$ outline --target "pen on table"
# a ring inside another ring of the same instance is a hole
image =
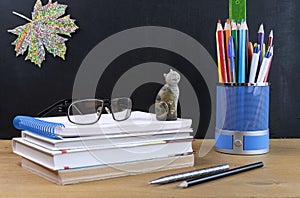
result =
[[[238,65],[238,31],[236,22],[232,20],[231,25],[231,34],[233,38],[234,45],[235,51],[234,50],[235,58],[235,72],[237,75]],[[236,79],[237,79],[237,76],[235,76],[235,78]],[[236,82],[236,80],[234,81]]]
[[[257,71],[258,64],[261,51],[260,49],[260,45],[256,45],[254,49],[253,56],[252,58],[250,70],[249,83],[255,83],[255,79]]]
[[[258,162],[256,163],[247,165],[239,167],[222,172],[214,175],[212,175],[202,178],[191,180],[184,181],[177,186],[181,188],[186,188],[191,186],[199,184],[213,180],[227,176],[239,173],[257,168],[262,167],[264,166],[263,162]]]
[[[230,35],[229,40],[228,53],[230,68],[231,75],[232,77],[232,81],[230,82],[236,83],[236,79],[235,75],[236,77],[235,70],[235,59],[234,61],[235,55],[235,51],[233,37],[231,36]]]
[[[273,47],[273,38],[274,40],[273,30],[271,30],[269,35],[268,42],[268,47],[269,49],[272,45]],[[266,76],[264,80],[264,82],[267,82],[268,81],[268,77],[270,69],[271,63],[272,65],[273,56],[272,56],[268,69]]]
[[[264,28],[263,24],[261,24],[258,31],[258,39],[257,44],[258,44],[260,45],[262,50],[262,54],[260,55],[259,64],[260,65],[261,65],[263,57],[264,57],[263,54],[264,38]]]
[[[226,63],[225,51],[224,40],[224,33],[222,25],[220,19],[217,24],[217,35],[218,49],[220,60],[220,68],[222,77],[222,81],[226,83],[227,82],[228,82],[227,78]]]
[[[225,38],[226,48],[225,48],[227,63],[227,77],[228,82],[232,82],[232,78],[230,66],[230,61],[228,52],[229,44],[229,38],[231,35],[231,26],[230,21],[228,18],[227,21],[225,23],[224,30],[225,34]]]
[[[245,74],[246,66],[246,32],[248,28],[247,25],[246,21],[243,20],[239,31],[239,57],[238,74],[238,83],[245,83],[245,78],[246,72]]]
[[[270,48],[265,55],[265,56],[261,65],[257,80],[257,83],[263,83],[268,71],[269,65],[272,59],[273,53],[273,47],[270,47]]]
[[[210,175],[215,174],[229,170],[229,166],[228,164],[225,164],[221,165],[205,168],[200,169],[192,171],[184,172],[176,174],[169,175],[162,177],[156,179],[149,182],[149,184],[165,184],[173,182],[180,181],[193,178],[198,178]]]

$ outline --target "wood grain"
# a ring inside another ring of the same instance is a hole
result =
[[[98,181],[64,186],[60,186],[52,183],[21,168],[20,165],[21,158],[11,152],[11,140],[0,140],[0,197],[102,197],[205,197],[300,197],[300,139],[280,139],[271,141],[270,153],[264,155],[248,156],[244,156],[230,155],[218,153],[212,149],[208,154],[203,157],[199,158],[199,148],[203,141],[199,140],[194,141],[193,146],[196,152],[195,167],[182,169],[159,172]],[[164,175],[206,167],[225,163],[229,163],[231,168],[251,163],[258,161],[264,161],[265,167],[261,168],[206,183],[185,189],[180,189],[176,187],[177,183],[162,185],[148,185],[148,181]],[[206,145],[209,149],[213,144],[213,140],[208,140]]]

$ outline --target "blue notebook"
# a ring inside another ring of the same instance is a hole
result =
[[[28,116],[16,116],[13,121],[13,124],[15,128],[21,130],[25,130],[30,131],[39,135],[54,139],[60,139],[62,138],[55,134],[55,131],[56,127],[65,127],[64,124],[60,123],[46,121],[38,119]]]

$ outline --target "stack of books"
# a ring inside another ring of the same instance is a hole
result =
[[[13,139],[13,152],[23,157],[21,163],[22,167],[55,183],[63,185],[131,175],[194,166],[194,158],[192,146],[193,136],[190,135],[193,131],[191,127],[192,119],[179,119],[175,121],[157,121],[154,114],[141,112],[132,112],[131,117],[127,121],[115,122],[110,114],[103,114],[100,119],[96,124],[88,125],[76,125],[69,122],[66,116],[61,117],[35,118],[23,116],[17,116],[14,120],[14,124],[17,128],[22,130],[22,137]]]

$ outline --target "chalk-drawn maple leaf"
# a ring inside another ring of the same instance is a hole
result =
[[[47,51],[55,56],[60,56],[64,61],[67,48],[65,43],[68,39],[61,36],[64,35],[71,37],[71,33],[75,32],[75,30],[79,28],[75,24],[75,20],[71,19],[70,15],[64,16],[67,5],[58,4],[57,2],[53,3],[52,4],[52,0],[49,0],[48,4],[43,6],[41,0],[37,0],[34,6],[34,9],[32,13],[32,20],[16,12],[12,12],[30,22],[26,24],[7,31],[17,35],[19,37],[11,44],[15,46],[16,55],[22,55],[28,50],[25,60],[29,60],[40,67],[41,67],[41,63],[45,60],[45,47]]]

